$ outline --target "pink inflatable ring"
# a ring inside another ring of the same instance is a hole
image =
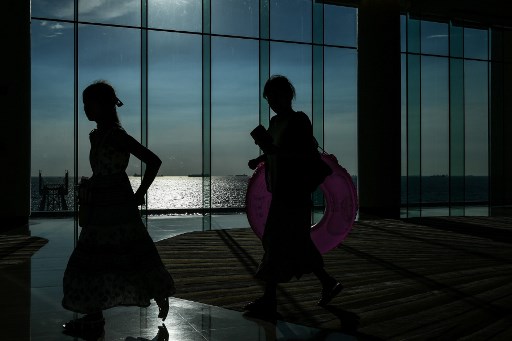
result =
[[[320,221],[311,227],[311,237],[319,252],[323,254],[338,246],[348,235],[355,221],[358,207],[356,190],[350,174],[340,165],[334,155],[323,153],[322,158],[331,168],[333,172],[324,181],[319,187],[323,193],[326,204],[324,214]],[[246,211],[248,220],[251,227],[255,234],[261,239],[263,234],[272,196],[267,190],[265,180],[265,163],[260,163],[249,180],[246,197]]]

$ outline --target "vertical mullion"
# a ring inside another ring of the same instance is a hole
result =
[[[78,240],[78,198],[76,188],[77,190],[79,176],[78,171],[79,163],[78,165],[79,147],[79,128],[78,124],[79,120],[79,112],[78,105],[79,101],[78,80],[78,0],[74,0],[74,15],[73,26],[74,42],[73,40],[74,48],[74,63],[73,61],[74,69],[74,139],[74,164],[73,177],[74,203],[74,246],[75,248]]]
[[[269,43],[270,35],[270,0],[260,0],[259,25],[259,123],[264,126],[268,127],[270,118],[270,109],[268,103],[264,100],[262,100],[263,87],[270,76],[270,41]]]
[[[461,56],[462,70],[460,80],[461,78],[462,86],[461,84],[462,92],[462,128],[462,168],[463,180],[462,187],[463,209],[463,215],[465,215],[466,207],[466,189],[467,185],[466,180],[466,123],[466,114],[465,110],[466,106],[465,96],[466,98],[465,83],[465,60],[464,49],[465,51],[464,26],[461,32]]]
[[[407,125],[408,135],[407,139],[408,151],[407,160],[408,158],[408,196],[408,217],[419,216],[421,204],[421,97],[421,63],[420,56],[408,54],[407,59],[407,66],[408,70],[407,79],[408,95],[407,102],[407,112],[408,120]],[[411,205],[416,208],[413,209]]]
[[[312,48],[312,115],[313,134],[322,149],[324,146],[324,45],[324,7],[323,3],[313,1],[312,7],[312,39],[313,43]],[[324,199],[323,194],[320,189],[316,189],[312,194],[313,208],[312,222],[316,223],[322,218],[323,214]],[[318,212],[315,208],[319,208]]]
[[[465,140],[464,133],[464,62],[462,58],[462,53],[463,49],[462,42],[462,28],[450,24],[450,35],[449,88],[449,126],[450,146],[449,153],[450,157],[449,176],[449,215],[456,216],[464,215],[464,203],[465,199],[464,190],[464,161],[465,163],[464,150]]]
[[[323,87],[324,79],[324,49],[323,42],[324,32],[323,3],[314,2],[313,7],[313,35],[312,58],[313,63],[312,68],[312,120],[314,136],[318,141],[319,145],[323,148],[324,140],[324,91]]]
[[[490,27],[487,32],[488,36],[487,42],[488,40],[487,51],[488,49],[487,58],[487,89],[488,93],[487,100],[487,123],[488,131],[487,135],[488,141],[487,155],[488,165],[487,169],[488,169],[487,175],[488,183],[487,204],[487,208],[488,216],[491,216],[491,177],[492,173],[491,166],[491,152],[492,154],[491,145],[491,89],[491,57],[492,49],[491,51],[492,37],[492,31]]]
[[[211,13],[210,0],[203,0],[202,5],[202,124],[202,182],[203,204],[202,210],[203,212],[203,230],[211,230],[211,34]]]
[[[408,14],[405,19],[405,58],[405,117],[405,141],[402,143],[405,143],[405,157],[404,157],[406,165],[405,174],[402,176],[405,176],[405,181],[401,182],[405,185],[405,218],[409,218],[409,201],[408,197],[409,191],[409,152],[409,131],[408,127],[409,121],[408,105],[409,101],[409,89],[408,85],[409,73],[409,60],[408,56],[409,50],[409,45]]]
[[[148,148],[148,29],[147,31],[148,23],[148,0],[141,0],[141,143]],[[143,208],[143,214],[145,217],[146,227],[147,225],[147,194],[146,199],[145,211]],[[141,160],[141,178],[145,170],[145,165]]]
[[[421,116],[421,73],[420,38],[420,21],[412,19],[408,15],[407,20],[407,123],[407,214],[408,218],[421,215]]]

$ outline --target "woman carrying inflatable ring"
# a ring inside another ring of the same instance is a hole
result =
[[[342,289],[342,284],[326,272],[321,254],[315,246],[310,236],[311,193],[327,174],[317,171],[320,159],[313,135],[311,122],[306,114],[292,109],[292,101],[295,96],[295,88],[285,76],[274,75],[265,84],[263,95],[276,115],[271,118],[268,130],[260,126],[250,133],[265,154],[249,162],[249,167],[254,170],[261,162],[265,162],[265,170],[266,186],[272,197],[262,238],[264,253],[255,277],[265,282],[264,295],[244,307],[247,312],[272,319],[277,313],[277,284],[290,281],[294,277],[298,278],[307,273],[314,273],[320,281],[322,288],[318,305],[327,305]]]

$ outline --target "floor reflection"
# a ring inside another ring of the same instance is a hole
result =
[[[1,270],[0,279],[2,324],[0,340],[72,340],[76,339],[62,333],[62,324],[77,316],[61,307],[62,291],[62,276],[74,244],[74,225],[72,219],[39,219],[31,221],[30,230],[32,235],[46,238],[50,241],[28,261],[19,266]],[[154,302],[149,308],[127,307],[117,307],[104,312],[106,322],[103,340],[147,341],[145,340],[216,341],[244,340],[249,341],[294,340],[351,340],[355,338],[339,333],[326,331],[279,321],[275,324],[255,319],[247,319],[239,312],[179,299],[173,297],[170,301],[170,309],[167,319],[163,322],[157,318],[158,308]],[[201,230],[201,219],[197,217],[172,217],[167,219],[160,217],[149,222],[149,231],[155,241],[185,232]],[[214,218],[216,228],[240,227],[247,223],[244,215]]]

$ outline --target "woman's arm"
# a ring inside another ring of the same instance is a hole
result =
[[[145,163],[146,167],[145,171],[143,175],[141,183],[139,187],[135,193],[135,198],[138,205],[141,205],[145,203],[144,196],[157,175],[162,162],[159,157],[128,134],[123,134],[123,144],[128,152],[129,152],[140,160]]]
[[[256,168],[260,163],[265,161],[266,159],[266,154],[263,154],[258,157],[254,159],[249,160],[248,165],[249,168],[253,170],[256,169]]]

